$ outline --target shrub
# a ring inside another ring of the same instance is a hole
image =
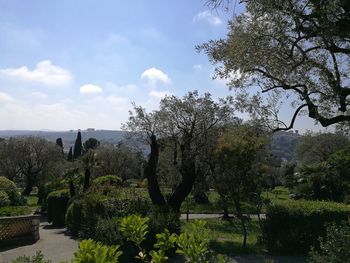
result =
[[[350,258],[350,252],[349,248],[350,240],[350,220],[346,222],[344,222],[340,225],[331,224],[327,228],[327,234],[325,238],[320,238],[320,249],[313,248],[310,252],[308,262],[313,263],[330,263],[328,262],[336,263],[340,263],[347,262]]]
[[[317,247],[319,246],[318,237],[324,237],[326,233],[326,228],[325,224],[334,222],[338,223],[350,216],[350,206],[338,203],[314,201],[296,201],[291,200],[287,201],[277,201],[268,206],[266,215],[266,219],[263,223],[263,239],[266,243],[268,250],[273,253],[296,254],[305,254],[309,251],[311,246]]]
[[[102,244],[98,242],[95,242],[91,239],[81,241],[79,246],[79,250],[74,254],[75,258],[71,261],[74,263],[95,263],[99,262],[100,263],[119,263],[118,259],[122,253],[119,249],[119,246],[107,246]]]
[[[65,225],[65,217],[67,209],[67,205],[70,197],[69,196],[69,190],[67,189],[63,189],[61,190],[55,191],[50,193],[47,198],[48,210],[48,222],[52,222],[55,226],[61,227]]]
[[[2,191],[6,193],[10,202],[10,205],[18,206],[23,205],[25,204],[25,200],[19,192],[14,182],[10,180],[3,176],[0,176],[0,191]]]
[[[150,219],[150,230],[151,236],[156,236],[154,235],[161,232],[165,230],[163,229],[168,229],[170,232],[175,233],[179,233],[181,228],[180,215],[181,214],[166,209],[155,206],[153,206],[147,215]]]
[[[108,184],[106,185],[120,186],[122,182],[122,180],[119,176],[113,175],[106,175],[104,176],[100,176],[93,180],[92,184],[103,185]]]
[[[12,263],[51,263],[51,261],[49,260],[44,260],[44,255],[40,252],[42,251],[37,251],[35,255],[31,257],[29,256],[23,256],[19,257],[12,261]]]
[[[8,206],[0,208],[0,217],[11,216],[15,216],[28,215],[32,213],[32,209],[31,207],[23,206]]]
[[[6,206],[10,205],[11,202],[10,202],[8,194],[4,191],[0,191],[0,208]]]
[[[97,185],[90,187],[89,191],[78,197],[71,203],[67,211],[66,218],[66,224],[69,230],[74,234],[79,234],[83,238],[95,238],[98,233],[96,227],[99,221],[114,218],[119,218],[131,214],[137,214],[144,215],[147,213],[149,205],[148,202],[134,194],[132,195],[119,191],[122,189],[108,185]]]

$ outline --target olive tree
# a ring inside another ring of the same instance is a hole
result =
[[[201,150],[205,147],[212,132],[216,126],[226,122],[232,117],[232,111],[229,98],[218,102],[214,101],[209,93],[200,96],[197,91],[187,93],[182,99],[175,96],[169,96],[162,99],[160,103],[159,110],[148,113],[141,107],[135,107],[125,128],[143,135],[150,146],[150,155],[144,171],[145,176],[148,180],[148,191],[153,203],[157,205],[170,207],[173,210],[178,212],[182,203],[191,191],[196,179],[198,172],[196,168]],[[181,178],[168,200],[165,199],[160,189],[158,179],[157,170],[159,155],[159,147],[162,140],[165,140],[173,145],[173,163],[177,168]]]
[[[350,63],[350,6],[349,1],[341,0],[281,0],[274,1],[264,0],[242,0],[246,8],[245,12],[233,18],[229,23],[229,32],[226,39],[212,40],[200,46],[199,49],[207,53],[211,62],[219,64],[216,70],[216,77],[228,79],[230,88],[243,90],[237,98],[237,106],[261,118],[265,118],[275,130],[287,130],[292,128],[296,119],[299,114],[306,114],[324,127],[350,121],[349,107],[350,97],[349,75]],[[294,111],[290,117],[290,124],[282,122],[279,114],[280,104],[289,100]],[[209,1],[215,6],[232,1],[213,0]],[[251,97],[248,91],[253,91],[257,88],[262,90]],[[261,93],[271,94],[270,99],[266,101]]]

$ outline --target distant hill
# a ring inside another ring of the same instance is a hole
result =
[[[294,151],[296,145],[299,141],[302,136],[297,133],[292,131],[285,132],[280,132],[274,133],[271,144],[271,148],[273,153],[276,157],[290,161],[293,159]],[[57,138],[62,138],[64,145],[65,150],[67,151],[71,145],[73,147],[78,131],[37,131],[15,130],[4,130],[0,132],[0,137],[5,138],[11,137],[26,136],[37,136],[45,138],[50,141],[55,142]],[[99,130],[90,129],[81,131],[82,137],[83,142],[89,138],[93,137],[100,141],[101,143],[116,144],[124,140],[126,133],[125,131],[115,130]],[[147,153],[149,150],[147,146],[142,146],[143,152]]]
[[[69,147],[74,145],[75,140],[77,136],[77,131],[39,131],[17,130],[4,130],[0,132],[0,137],[5,138],[11,137],[30,136],[36,136],[46,138],[47,140],[55,142],[57,138],[62,138],[64,145],[64,149],[69,149]],[[116,144],[124,139],[126,132],[122,131],[114,130],[99,130],[90,129],[86,130],[81,130],[82,138],[83,142],[88,139],[92,137],[97,139],[102,143]]]
[[[288,131],[289,132],[279,131],[281,132],[276,132],[273,136],[271,144],[271,149],[273,154],[277,157],[288,161],[292,161],[294,156],[294,151],[296,146],[302,137],[298,132]]]

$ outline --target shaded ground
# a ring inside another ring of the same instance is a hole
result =
[[[14,259],[21,256],[26,255],[34,255],[36,251],[40,250],[44,254],[46,259],[51,259],[53,263],[64,261],[70,261],[73,257],[74,252],[78,250],[78,241],[71,238],[70,236],[66,235],[66,229],[62,228],[53,228],[46,222],[40,223],[40,239],[35,244],[17,247],[0,248],[0,262],[10,262]]]

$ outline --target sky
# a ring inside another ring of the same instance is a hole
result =
[[[84,129],[91,127],[98,129],[120,129],[122,123],[127,121],[133,102],[144,107],[149,111],[157,109],[160,99],[166,95],[182,96],[189,91],[197,90],[201,93],[210,92],[214,98],[224,97],[231,94],[223,80],[212,80],[214,68],[205,54],[196,52],[195,46],[212,39],[224,38],[227,33],[227,20],[244,11],[244,7],[236,4],[234,9],[227,12],[222,9],[212,10],[206,5],[204,0],[147,0],[122,1],[118,0],[62,0],[58,1],[32,0],[0,0],[0,129],[56,130]],[[296,123],[296,128],[302,131],[308,129],[316,129],[308,118],[301,118]],[[291,111],[286,109],[283,113],[287,119]]]

